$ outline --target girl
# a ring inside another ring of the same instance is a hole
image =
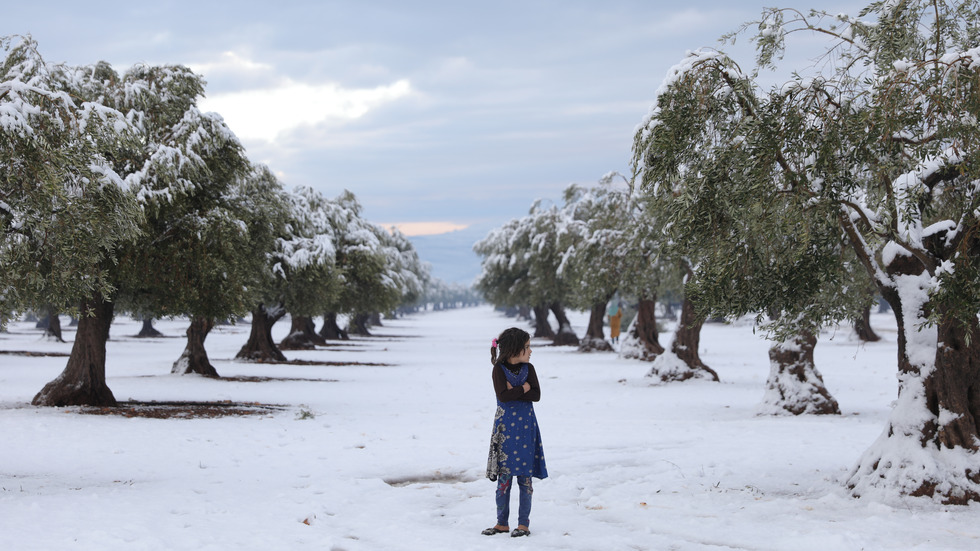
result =
[[[519,526],[510,533],[512,537],[526,536],[530,534],[528,527],[532,492],[532,477],[543,479],[548,476],[538,427],[532,403],[540,399],[540,388],[534,367],[529,362],[531,351],[529,333],[517,328],[509,328],[502,332],[498,338],[493,340],[491,348],[492,377],[498,406],[496,410],[486,476],[492,481],[498,481],[496,492],[497,524],[483,531],[484,536],[508,532],[509,503],[513,477],[517,477],[520,495],[518,520]]]

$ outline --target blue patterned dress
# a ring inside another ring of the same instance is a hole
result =
[[[505,403],[498,400],[491,440],[487,471],[487,477],[494,482],[498,477],[527,476],[543,479],[548,476],[539,428],[536,419],[532,401],[514,400]],[[513,373],[503,365],[498,364],[511,386],[515,388],[522,386],[528,380],[529,364],[523,363],[518,373]]]

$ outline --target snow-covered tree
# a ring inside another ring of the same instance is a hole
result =
[[[341,338],[352,332],[364,335],[368,334],[367,322],[372,313],[391,310],[399,303],[401,289],[395,279],[399,277],[391,271],[392,264],[381,246],[387,232],[363,218],[361,206],[353,192],[345,191],[333,201],[337,207],[333,212],[332,222],[336,236],[336,252],[335,263],[342,285],[337,294],[318,312],[324,315],[324,325],[319,334],[326,338]],[[350,321],[346,331],[337,325],[338,314],[346,314]]]
[[[575,345],[579,342],[564,311],[568,289],[558,272],[562,254],[571,238],[564,213],[555,205],[546,207],[539,201],[532,206],[528,215],[493,230],[483,239],[474,245],[474,250],[483,257],[482,264],[483,270],[475,285],[482,291],[487,300],[499,306],[532,305],[538,325],[545,323],[549,309],[559,322],[559,329],[554,338],[555,344]]]
[[[382,310],[389,311],[399,307],[417,304],[424,296],[426,286],[430,278],[430,266],[419,258],[418,254],[410,240],[397,228],[393,227],[386,231],[382,231],[379,235],[380,244],[387,260],[388,271],[393,283],[397,286],[398,294],[398,302],[393,306]]]
[[[571,239],[562,253],[562,262],[558,268],[559,274],[568,286],[568,305],[573,308],[590,311],[589,324],[585,335],[580,344],[580,351],[603,350],[613,350],[604,337],[603,328],[608,303],[619,288],[623,276],[624,260],[628,253],[628,227],[632,224],[629,188],[609,178],[599,185],[588,188],[574,184],[565,189],[563,212]]]
[[[120,244],[136,235],[141,214],[134,198],[105,155],[133,144],[135,136],[123,115],[81,96],[89,75],[78,68],[48,64],[37,51],[37,44],[30,38],[0,37],[0,50],[5,54],[0,69],[0,266],[0,312],[6,314],[47,307],[75,314],[82,310],[78,298],[111,294],[114,285],[104,266],[112,262]],[[90,231],[93,226],[105,229],[97,232]]]
[[[138,141],[130,147],[112,149],[103,153],[134,194],[144,214],[138,237],[125,242],[114,262],[105,269],[117,291],[94,298],[90,309],[100,330],[87,334],[80,329],[75,340],[84,370],[104,373],[104,349],[117,298],[137,311],[155,315],[187,314],[195,318],[187,337],[203,344],[208,319],[237,309],[247,271],[238,268],[248,256],[238,255],[237,246],[245,243],[241,219],[223,207],[229,189],[248,167],[241,145],[218,115],[199,112],[195,103],[203,93],[204,81],[185,67],[136,65],[121,77],[103,62],[80,72],[88,77],[78,94],[124,114]],[[78,383],[90,376],[72,369],[72,359],[64,373],[41,390],[33,401],[38,405],[59,405],[71,403],[114,404],[108,388],[96,399]],[[215,375],[205,358],[199,367],[208,375]],[[205,328],[197,325],[198,320],[205,320]]]
[[[718,379],[717,374],[701,361],[698,351],[702,319],[696,314],[688,295],[684,295],[682,313],[667,355],[660,343],[656,317],[657,295],[663,291],[669,292],[679,287],[679,271],[686,271],[690,261],[669,246],[660,205],[635,192],[636,178],[630,179],[614,172],[603,177],[599,186],[586,190],[573,186],[566,190],[565,216],[571,237],[563,254],[562,272],[573,290],[572,296],[592,300],[589,335],[602,339],[601,323],[609,297],[617,290],[637,298],[638,310],[623,339],[620,353],[622,357],[654,361],[649,375],[664,382],[694,378]],[[580,303],[575,305],[584,308],[590,306]]]
[[[481,263],[482,271],[474,285],[483,295],[487,301],[499,307],[519,307],[526,304],[532,304],[531,281],[528,276],[529,264],[527,255],[523,252],[529,248],[528,231],[523,231],[526,221],[522,219],[512,219],[498,228],[494,228],[481,240],[474,244],[474,251],[483,257]],[[536,321],[534,337],[554,338],[554,333],[547,321],[547,307],[543,304],[533,304]]]
[[[217,372],[210,363],[204,345],[205,339],[218,320],[244,316],[257,301],[257,290],[261,288],[262,274],[268,263],[268,254],[274,249],[276,236],[275,229],[285,218],[283,213],[287,206],[279,183],[265,165],[252,165],[247,173],[239,176],[205,215],[206,222],[198,231],[189,248],[202,252],[201,265],[193,274],[194,292],[184,307],[185,313],[192,319],[187,331],[187,346],[173,366],[173,374],[195,373],[217,377]]]
[[[313,346],[298,344],[300,337],[309,333],[307,322],[315,315],[323,311],[339,292],[340,279],[335,263],[337,251],[337,235],[333,221],[341,207],[310,188],[298,187],[293,192],[284,194],[284,217],[275,227],[276,234],[273,249],[267,254],[267,260],[258,285],[258,301],[252,312],[252,323],[249,339],[237,354],[237,358],[258,361],[286,361],[285,357],[272,338],[272,327],[289,312],[294,324],[286,345],[293,343],[292,347]]]
[[[770,411],[837,413],[837,409],[812,362],[812,347],[824,310],[791,303],[800,295],[811,299],[813,304],[825,305],[822,296],[838,289],[824,279],[804,280],[815,273],[813,264],[827,261],[826,254],[835,254],[834,241],[840,234],[822,218],[798,217],[786,203],[797,200],[778,183],[781,173],[748,155],[763,137],[749,134],[765,116],[777,120],[780,103],[753,91],[735,67],[726,65],[718,77],[710,72],[703,80],[698,69],[724,57],[697,52],[672,69],[660,90],[657,103],[646,122],[637,130],[634,159],[642,175],[643,189],[664,215],[672,243],[689,259],[686,290],[702,308],[701,314],[738,315],[761,310],[775,314],[783,328],[769,353],[772,367],[765,397]],[[740,110],[751,104],[754,115],[746,117]],[[721,88],[720,93],[705,87],[712,85]],[[806,316],[795,313],[805,308]]]
[[[41,57],[33,40],[2,38],[0,46],[6,55],[0,70],[0,266],[0,312],[49,305],[56,310],[79,314],[80,320],[75,342],[65,370],[34,401],[42,405],[87,404],[112,405],[116,402],[105,382],[104,359],[112,307],[104,299],[115,291],[113,271],[121,247],[139,233],[142,215],[130,187],[113,167],[113,159],[136,145],[134,128],[122,113],[102,105],[92,91],[100,88],[97,68],[80,68],[49,64]]]
[[[426,304],[432,304],[434,309],[438,310],[469,306],[478,304],[481,300],[479,292],[472,287],[468,287],[459,283],[449,283],[437,278],[430,278],[427,283],[423,300]]]
[[[651,209],[635,192],[635,180],[630,180],[631,192],[630,224],[625,228],[622,265],[619,287],[621,295],[635,297],[637,304],[637,314],[624,332],[619,349],[621,357],[652,362],[666,351],[660,342],[657,315],[658,298],[665,295],[669,298],[679,293],[682,286],[678,272],[679,262],[668,255],[667,241],[655,209]],[[684,332],[684,336],[696,335],[692,332]],[[687,346],[682,342],[677,346]]]
[[[251,299],[248,289],[269,245],[251,241],[246,220],[263,214],[249,211],[246,197],[240,197],[241,183],[252,168],[240,143],[218,114],[201,112],[195,104],[204,92],[204,80],[185,67],[136,65],[119,78],[106,66],[102,66],[102,82],[110,83],[103,101],[129,115],[140,133],[141,147],[130,152],[129,156],[115,161],[136,193],[147,216],[141,237],[127,246],[118,267],[120,289],[114,300],[119,307],[151,317],[186,315],[192,320],[187,332],[188,345],[174,366],[174,372],[218,376],[204,350],[204,341],[216,320],[245,314]]]
[[[976,113],[980,112],[980,54],[975,43],[980,33],[980,13],[975,2],[909,1],[873,2],[856,17],[769,9],[758,24],[759,62],[765,67],[780,56],[790,36],[802,32],[829,39],[819,63],[785,85],[760,94],[756,74],[744,74],[732,60],[718,52],[698,52],[679,68],[639,138],[652,141],[643,151],[645,165],[687,167],[686,184],[726,181],[725,187],[704,185],[701,204],[722,206],[744,200],[757,209],[761,197],[779,196],[779,210],[764,215],[795,222],[775,235],[790,235],[803,241],[784,240],[784,268],[799,262],[799,270],[787,270],[786,288],[774,306],[785,317],[837,315],[827,305],[807,311],[822,287],[838,280],[845,260],[840,235],[895,312],[899,329],[898,347],[899,397],[884,433],[862,458],[846,483],[856,495],[926,495],[951,504],[980,500],[980,483],[974,471],[980,446],[980,345],[977,313],[980,309],[980,209],[980,134]],[[710,152],[720,160],[692,174],[692,153]],[[709,226],[727,209],[719,208],[701,223]],[[746,249],[732,248],[731,257],[741,257]],[[758,178],[741,177],[759,166]],[[790,231],[802,224],[812,232]],[[672,181],[665,172],[659,181]]]
[[[690,262],[667,246],[663,218],[657,205],[633,195],[635,181],[613,172],[604,176],[598,186],[589,188],[573,185],[566,189],[562,213],[566,230],[559,273],[568,287],[571,306],[591,311],[588,333],[579,350],[603,348],[602,323],[610,297],[618,290],[638,299],[638,312],[626,332],[619,351],[623,357],[655,361],[650,374],[664,382],[694,378],[718,379],[717,374],[701,361],[698,351],[702,320],[696,314],[689,298],[685,295],[680,319],[667,355],[659,342],[656,314],[657,294],[678,286],[679,272]]]

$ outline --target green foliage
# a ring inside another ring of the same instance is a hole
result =
[[[429,266],[421,261],[413,245],[403,233],[394,227],[387,231],[379,227],[379,240],[386,259],[387,272],[398,293],[396,307],[413,306],[419,303],[423,299],[427,285],[430,279]],[[394,308],[389,306],[384,312]]]
[[[394,259],[389,259],[381,241],[386,237],[385,230],[369,223],[360,216],[362,208],[353,193],[346,191],[334,200],[337,207],[332,217],[336,233],[336,264],[340,273],[340,281],[343,286],[337,297],[318,313],[329,312],[353,314],[389,311],[397,306],[401,298],[401,290],[390,270],[393,266]]]
[[[854,80],[795,77],[792,83],[766,92],[757,87],[754,74],[746,75],[725,53],[697,51],[672,70],[653,111],[634,139],[634,165],[640,177],[641,192],[664,218],[673,251],[692,260],[695,272],[686,289],[704,314],[737,316],[752,312],[766,312],[780,319],[780,332],[807,329],[827,321],[847,318],[869,299],[865,284],[860,284],[852,252],[840,226],[842,202],[847,201],[867,182],[859,148],[865,140],[866,111],[861,99],[840,95]],[[770,64],[781,52],[787,32],[782,10],[767,10],[759,26],[760,64]]]
[[[308,405],[301,404],[295,416],[295,420],[309,420],[316,419],[316,414]]]
[[[272,243],[251,238],[248,226],[259,226],[253,219],[268,212],[249,210],[256,197],[240,197],[241,192],[257,193],[255,187],[245,182],[254,175],[240,143],[218,115],[201,113],[195,104],[203,92],[203,79],[185,67],[137,65],[117,79],[107,65],[99,65],[98,72],[106,78],[100,95],[106,102],[128,112],[137,130],[140,147],[125,151],[126,155],[114,155],[115,164],[135,191],[146,215],[140,238],[125,247],[115,274],[119,291],[116,299],[124,309],[155,317],[179,315],[217,319],[244,315],[255,297],[248,292],[256,278],[256,271]]]
[[[867,300],[867,292],[850,294],[872,280],[884,291],[895,289],[894,274],[921,271],[934,277],[929,311],[933,317],[951,315],[970,323],[980,309],[980,249],[978,239],[980,145],[980,56],[976,47],[980,29],[980,13],[975,2],[910,1],[872,3],[856,17],[770,8],[755,25],[760,66],[772,66],[782,55],[792,34],[803,33],[827,38],[816,64],[800,70],[786,85],[766,91],[758,88],[757,73],[746,74],[722,52],[695,52],[672,71],[651,114],[634,139],[634,163],[641,176],[643,192],[662,205],[671,237],[683,253],[703,255],[690,289],[714,311],[736,314],[761,308],[802,315],[814,322],[840,318]]]
[[[538,201],[526,217],[515,219],[492,231],[473,247],[483,258],[483,271],[475,285],[487,300],[498,306],[540,305],[559,301],[572,307],[585,310],[610,299],[617,290],[629,295],[651,297],[660,292],[679,287],[678,260],[666,254],[661,220],[653,209],[632,195],[632,181],[616,173],[609,173],[596,186],[571,185],[564,191],[564,205],[545,207]]]
[[[627,230],[633,223],[630,210],[631,206],[628,190],[609,182],[588,189],[574,184],[565,189],[565,205],[563,209],[570,235],[574,237],[562,254],[562,262],[558,269],[569,289],[567,306],[587,311],[595,304],[608,301],[619,287],[623,268],[623,259],[628,255]]]
[[[50,303],[62,311],[76,314],[79,297],[111,293],[115,284],[111,274],[120,246],[137,237],[142,216],[133,194],[112,167],[110,155],[135,143],[136,134],[121,112],[86,101],[86,90],[96,86],[91,72],[44,62],[31,38],[1,38],[0,46],[6,55],[0,68],[0,109],[3,113],[0,129],[0,266],[0,311],[9,312]]]
[[[475,285],[491,303],[501,306],[540,305],[566,301],[568,293],[568,288],[559,272],[563,253],[579,237],[572,232],[576,229],[568,225],[563,213],[555,206],[546,207],[539,201],[532,206],[528,215],[519,219],[514,219],[499,228],[492,230],[485,238],[474,245],[474,251],[484,257],[482,264],[484,270]]]
[[[275,210],[269,228],[273,242],[271,247],[265,251],[265,265],[257,272],[256,301],[269,306],[279,304],[295,315],[306,316],[320,315],[337,296],[339,281],[335,264],[336,246],[335,228],[330,214],[337,206],[310,188],[297,188],[292,193],[283,192],[276,183],[275,201],[281,201],[281,208]],[[267,171],[262,171],[256,183],[276,181],[273,175]]]

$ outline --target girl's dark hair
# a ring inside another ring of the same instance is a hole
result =
[[[512,357],[520,356],[523,351],[524,347],[530,340],[530,335],[525,331],[514,326],[503,331],[496,340],[497,342],[497,347],[491,347],[491,361],[492,365],[496,365],[498,360],[505,361]]]

